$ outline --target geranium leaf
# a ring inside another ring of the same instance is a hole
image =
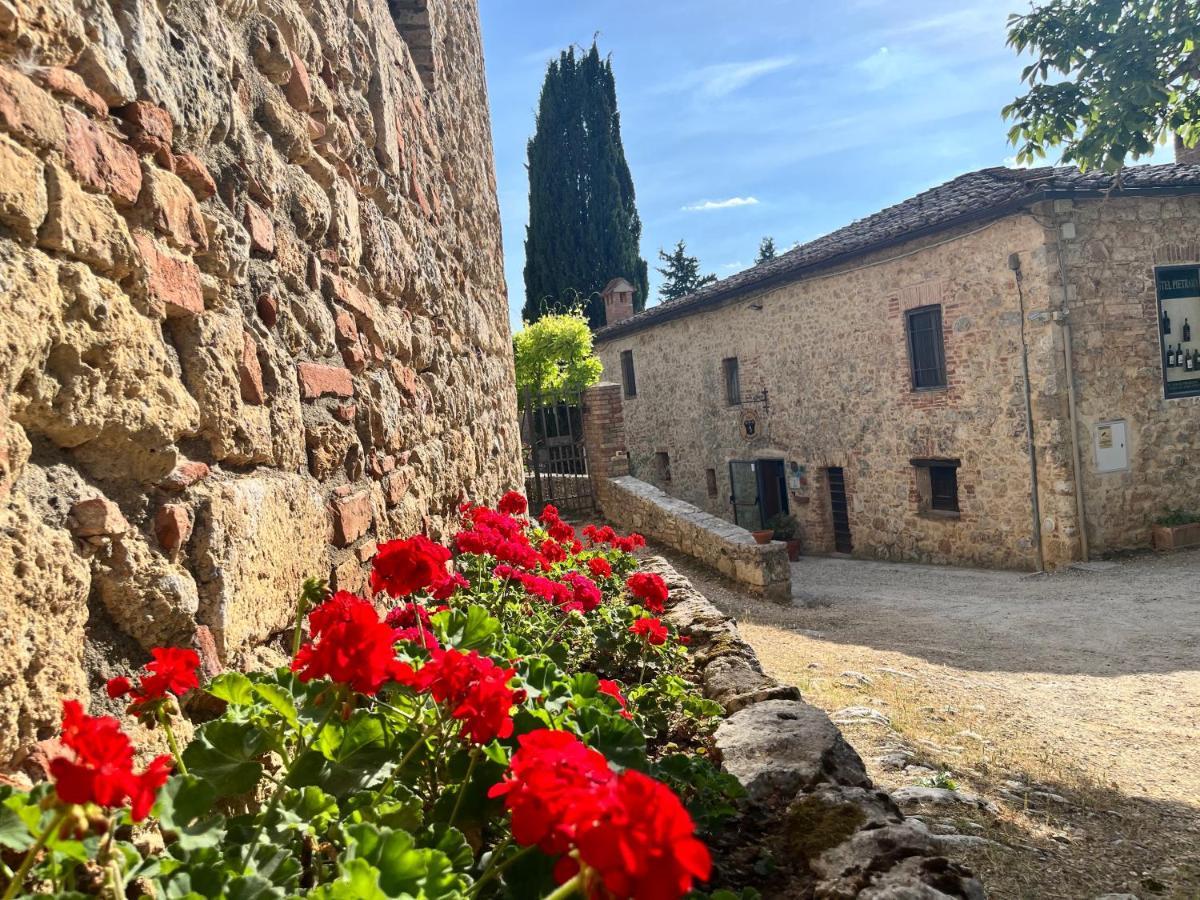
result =
[[[254,759],[266,749],[267,741],[263,732],[250,723],[216,720],[201,726],[192,742],[184,752],[183,756],[189,772],[208,781],[219,797],[241,794],[252,790],[262,775],[262,766]]]
[[[277,684],[267,682],[253,685],[253,691],[279,713],[292,728],[298,729],[299,723],[297,709],[290,693],[284,688]]]
[[[431,618],[443,644],[465,651],[476,650],[483,652],[490,650],[500,629],[500,622],[491,616],[483,606],[471,605],[465,610],[450,610],[439,613]]]
[[[239,672],[225,672],[215,677],[207,686],[206,690],[213,696],[235,706],[241,706],[250,705],[254,698],[254,687],[249,678]]]
[[[315,900],[388,900],[389,895],[380,888],[380,872],[363,859],[354,859],[342,864],[339,878],[334,882],[320,886],[308,895]]]

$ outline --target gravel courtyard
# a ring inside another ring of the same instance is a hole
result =
[[[952,785],[985,801],[932,810],[906,806],[959,845],[958,856],[982,873],[991,897],[1094,898],[1109,893],[1176,898],[1200,898],[1200,552],[1103,563],[1050,576],[811,557],[793,565],[793,603],[786,607],[758,601],[688,559],[666,554],[715,603],[733,614],[769,672],[800,687],[807,700],[828,710],[841,725],[879,784],[890,789],[919,785]]]

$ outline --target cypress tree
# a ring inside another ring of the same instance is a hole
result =
[[[641,223],[636,210],[633,182],[623,150],[611,60],[601,58],[596,43],[579,59],[571,47],[549,64],[539,102],[535,132],[528,145],[528,166],[530,181],[530,214],[526,240],[524,319],[531,322],[545,314],[569,310],[583,302],[592,328],[604,325],[603,305],[598,294],[610,278],[622,275],[636,287],[635,309],[643,309],[648,288],[647,264],[639,255]]]
[[[767,236],[761,239],[755,265],[758,265],[775,258],[777,254],[775,243],[772,236]]]

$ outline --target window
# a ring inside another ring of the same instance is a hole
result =
[[[626,350],[621,352],[620,356],[624,395],[627,399],[637,396],[635,371],[632,350]]]
[[[960,461],[955,459],[913,459],[912,463],[916,469],[918,502],[918,512],[925,514],[949,517],[957,517],[960,512],[958,494],[957,470],[960,466]]]
[[[952,512],[958,512],[957,468],[950,466],[929,466],[929,472],[931,489],[930,493],[931,497],[930,505],[931,509]]]
[[[654,457],[656,474],[660,483],[668,483],[672,480],[671,475],[669,455],[666,451],[657,451]]]
[[[716,469],[710,468],[706,470],[706,484],[708,497],[713,498],[718,496]]]
[[[725,396],[727,404],[731,406],[737,405],[741,403],[738,359],[734,357],[723,359],[722,365],[725,389]]]
[[[947,383],[945,365],[942,325],[942,312],[940,304],[909,310],[906,315],[906,321],[911,373],[912,390],[925,390],[945,387]]]

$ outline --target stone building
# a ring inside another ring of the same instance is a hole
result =
[[[1148,545],[1151,521],[1172,509],[1200,510],[1200,166],[1177,164],[1125,169],[1119,178],[1067,168],[991,169],[970,173],[688,296],[627,318],[614,317],[595,337],[608,379],[624,384],[624,424],[632,474],[715,514],[755,529],[779,512],[798,518],[806,552],[843,552],[862,557],[1033,569]]]
[[[56,731],[61,697],[84,695],[122,660],[138,666],[150,645],[197,642],[210,662],[235,662],[289,625],[302,578],[320,575],[341,588],[360,589],[376,542],[425,530],[438,537],[455,505],[466,496],[490,499],[519,482],[518,437],[499,225],[477,10],[473,0],[223,0],[166,4],[145,0],[0,0],[0,645],[0,766],[22,745]]]

